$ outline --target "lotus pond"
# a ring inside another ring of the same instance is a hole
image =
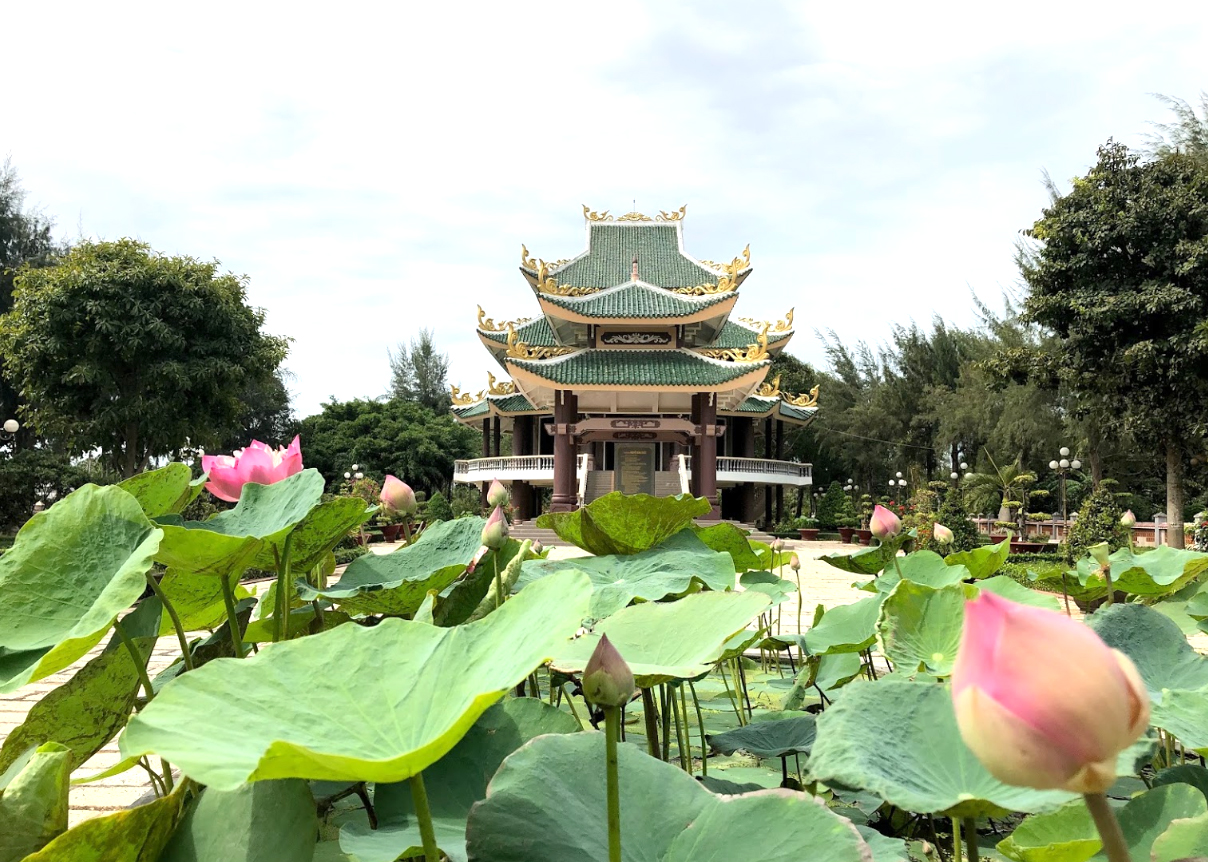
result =
[[[335,581],[332,548],[373,514],[358,498],[323,499],[323,477],[308,469],[269,485],[246,484],[235,507],[200,523],[179,516],[204,486],[175,463],[112,487],[84,486],[29,522],[0,562],[0,694],[18,691],[105,647],[37,705],[0,747],[0,861],[360,860],[428,859],[557,862],[608,860],[874,860],[1003,858],[1025,862],[1083,862],[1106,854],[1086,806],[1074,792],[1007,785],[992,776],[962,740],[950,688],[969,600],[986,593],[1058,612],[1063,592],[1086,608],[1113,597],[1085,620],[1104,642],[1130,657],[1150,698],[1151,728],[1119,756],[1109,797],[1132,859],[1158,862],[1208,854],[1208,660],[1191,649],[1186,634],[1208,627],[1208,555],[1165,548],[1031,574],[1036,590],[1001,575],[1008,543],[947,556],[912,551],[909,534],[827,563],[849,572],[868,597],[810,617],[810,586],[780,553],[726,524],[698,527],[706,500],[612,494],[575,513],[545,516],[545,523],[591,556],[557,561],[510,537],[484,549],[482,517],[434,524],[393,553],[360,557]],[[116,736],[123,761],[86,781],[135,769],[147,778],[144,804],[66,828],[72,773]],[[585,673],[605,636],[630,671],[638,692],[616,714],[620,856],[610,856],[607,710],[584,698]],[[178,662],[151,679],[146,670],[151,647],[161,635],[177,638]],[[239,582],[249,568],[276,572],[271,590],[255,596]],[[1022,666],[1047,661],[1045,642],[1010,657]]]

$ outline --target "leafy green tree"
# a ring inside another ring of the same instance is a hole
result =
[[[1129,545],[1130,530],[1119,522],[1123,512],[1117,500],[1115,491],[1116,483],[1109,479],[1103,481],[1088,495],[1061,546],[1061,550],[1069,562],[1075,562],[1087,553],[1089,547],[1102,542],[1108,542],[1111,552]]]
[[[935,522],[946,526],[953,534],[953,542],[940,547],[934,541],[926,546],[928,549],[936,551],[945,556],[950,552],[971,550],[979,545],[979,536],[976,524],[971,519],[963,501],[963,496],[958,490],[954,489],[946,492],[935,516]]]
[[[320,413],[304,418],[299,424],[306,465],[318,468],[331,483],[357,462],[364,473],[380,478],[387,474],[398,476],[416,489],[430,493],[448,489],[456,459],[473,457],[479,437],[474,431],[459,424],[447,413],[436,413],[408,400],[392,399],[387,401],[355,400],[345,402],[331,401],[323,405]]]
[[[1176,117],[1172,123],[1153,123],[1154,133],[1147,138],[1148,153],[1157,159],[1176,154],[1185,154],[1203,160],[1208,160],[1208,92],[1200,92],[1199,114],[1193,105],[1180,98],[1159,95],[1158,99],[1168,106]]]
[[[423,511],[424,517],[429,522],[454,520],[454,513],[447,499],[442,492],[436,491],[426,503]]]
[[[1208,317],[1208,171],[1203,160],[1177,153],[1145,163],[1122,145],[1110,141],[1100,149],[1097,163],[1085,177],[1075,180],[1071,191],[1046,208],[1029,233],[1038,244],[1021,258],[1022,273],[1031,290],[1025,302],[1027,318],[1052,330],[1061,340],[1060,351],[1049,357],[1052,372],[1071,393],[1095,402],[1126,425],[1138,439],[1152,440],[1166,456],[1167,511],[1171,513],[1170,545],[1182,548],[1183,474],[1188,448],[1204,438],[1203,404],[1208,400],[1208,335],[1201,323]]]
[[[838,481],[834,481],[830,485],[818,504],[818,518],[821,529],[832,530],[841,525],[843,521],[851,516],[851,506],[850,501]]]
[[[8,455],[0,455],[0,530],[16,529],[33,514],[35,504],[40,500],[49,505],[92,479],[85,469],[71,464],[69,458],[45,448],[20,448]]]
[[[248,381],[239,397],[241,408],[238,420],[238,428],[219,445],[219,451],[228,452],[247,445],[250,440],[258,440],[273,446],[287,445],[298,432],[298,422],[293,412],[291,395],[287,383],[291,376],[284,368],[278,368],[274,374]]]
[[[0,319],[0,347],[8,372],[28,403],[23,412],[37,432],[54,438],[75,454],[99,448],[121,476],[137,474],[152,459],[191,445],[213,446],[237,425],[241,407],[240,395],[249,382],[272,375],[287,352],[287,340],[263,334],[264,312],[247,305],[244,279],[218,272],[218,262],[159,255],[142,242],[126,239],[113,242],[87,242],[77,246],[49,268],[23,268],[16,280],[13,309]]]
[[[412,340],[409,347],[399,343],[397,353],[389,354],[392,375],[390,397],[417,403],[439,414],[448,411],[451,402],[447,377],[449,356],[436,350],[433,330],[422,327],[417,338]]]

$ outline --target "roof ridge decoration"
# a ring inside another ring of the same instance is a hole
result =
[[[506,396],[516,394],[516,389],[515,384],[509,380],[497,381],[493,373],[488,372],[488,394],[492,396]]]
[[[478,319],[478,329],[489,332],[505,332],[511,327],[518,327],[524,324],[531,322],[534,318],[519,318],[509,321],[502,321],[497,323],[491,318],[486,317],[482,305],[477,305]]]
[[[701,263],[709,263],[713,268],[721,269],[723,273],[716,284],[705,284],[688,287],[674,288],[671,292],[695,296],[722,293],[736,290],[739,283],[739,274],[750,268],[750,247],[749,242],[740,256],[736,256],[729,264],[721,265],[710,262],[701,261]]]
[[[560,296],[579,297],[599,292],[602,288],[586,287],[579,287],[560,285],[553,276],[548,275],[549,264],[541,259],[537,269],[537,292]]]
[[[783,398],[789,405],[797,407],[816,407],[818,403],[818,397],[820,389],[820,385],[815,385],[808,394],[804,393],[796,396],[791,396],[786,393]]]
[[[775,333],[788,332],[793,330],[793,325],[795,308],[790,308],[786,316],[785,320],[778,321],[773,325],[771,325],[770,331]],[[757,330],[769,325],[767,321],[762,321],[747,317],[738,318],[740,323],[746,324]]]
[[[452,404],[456,406],[468,406],[477,403],[483,399],[485,392],[481,391],[476,395],[472,395],[468,391],[463,393],[457,385],[451,385],[451,396]]]
[[[510,323],[507,328],[508,336],[506,355],[510,358],[527,360],[542,359],[566,355],[575,352],[577,348],[563,347],[533,347],[520,340],[515,328]]]
[[[677,222],[682,221],[686,213],[686,204],[675,210],[669,211],[660,211],[657,216],[651,217],[639,212],[634,211],[618,216],[611,216],[608,210],[600,212],[591,210],[587,205],[583,205],[583,214],[588,222]]]
[[[702,355],[710,358],[732,362],[740,362],[749,363],[763,361],[769,357],[768,346],[768,336],[769,324],[764,324],[760,332],[756,343],[749,345],[745,348],[731,349],[709,349],[697,351]]]
[[[766,382],[761,385],[757,391],[757,395],[763,397],[779,397],[781,394],[779,386],[782,376],[778,374],[771,382]]]

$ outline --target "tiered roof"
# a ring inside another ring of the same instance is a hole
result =
[[[496,323],[479,307],[478,335],[510,377],[473,396],[454,389],[454,414],[466,422],[487,416],[550,412],[556,391],[718,392],[722,414],[778,417],[795,422],[809,422],[816,409],[816,397],[783,395],[775,385],[764,382],[772,357],[786,346],[793,333],[793,311],[776,324],[730,317],[738,298],[738,290],[751,271],[749,248],[726,264],[697,259],[684,252],[682,226],[685,208],[649,217],[635,212],[615,217],[583,207],[587,231],[587,250],[573,258],[549,263],[532,257],[522,245],[521,271],[533,290],[542,316]]]

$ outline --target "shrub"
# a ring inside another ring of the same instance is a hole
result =
[[[854,526],[854,514],[850,501],[839,482],[833,481],[819,501],[818,506],[818,520],[822,529],[833,530],[840,526]],[[847,521],[853,522],[848,525]]]
[[[454,520],[454,513],[444,494],[438,491],[431,496],[425,505],[423,511],[424,519],[429,522]]]
[[[89,482],[90,478],[85,471],[73,465],[68,457],[43,449],[19,449],[7,456],[0,455],[0,529],[16,529],[32,516],[35,503],[40,499],[48,506],[79,486]]]
[[[1101,542],[1108,542],[1111,552],[1129,545],[1130,531],[1119,522],[1122,512],[1114,490],[1117,483],[1113,480],[1104,479],[1085,499],[1060,548],[1067,562],[1073,562],[1085,555],[1090,547]]]

